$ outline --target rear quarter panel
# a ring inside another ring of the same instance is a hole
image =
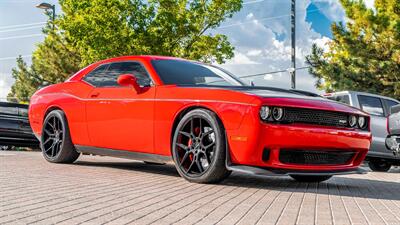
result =
[[[74,144],[89,145],[89,141],[86,124],[85,111],[86,111],[84,101],[88,94],[93,88],[89,85],[83,82],[69,81],[64,83],[53,85],[40,90],[32,96],[29,112],[29,117],[32,129],[37,136],[41,136],[43,123],[47,113],[52,109],[57,108],[63,110],[68,120],[72,140]]]

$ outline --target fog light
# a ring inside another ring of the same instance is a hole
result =
[[[357,124],[357,117],[353,115],[352,114],[349,118],[349,124],[351,127],[355,127]]]
[[[362,116],[361,115],[358,119],[358,125],[360,129],[362,129],[366,128],[366,124],[367,126],[366,122],[366,118]]]
[[[259,113],[260,114],[260,118],[263,120],[267,120],[269,118],[270,114],[270,110],[268,106],[262,106]]]
[[[282,108],[276,107],[274,108],[273,108],[272,112],[272,116],[274,120],[279,121],[283,119],[284,114],[284,110]]]

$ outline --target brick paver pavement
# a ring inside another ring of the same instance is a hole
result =
[[[192,224],[321,224],[400,224],[400,169],[393,169],[388,173],[370,173],[366,175],[357,175],[337,176],[325,183],[298,183],[287,177],[259,177],[233,173],[230,178],[218,185],[206,185],[190,183],[179,177],[172,165],[158,166],[145,164],[141,162],[98,156],[82,156],[74,165],[53,164],[47,163],[38,152],[0,152],[0,224],[181,224],[185,225]]]

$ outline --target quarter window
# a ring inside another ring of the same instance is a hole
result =
[[[94,86],[99,87],[103,86],[105,77],[106,77],[106,72],[109,65],[107,64],[103,65],[101,65],[99,66],[84,77],[83,80],[90,84]]]
[[[384,112],[382,103],[380,99],[376,97],[367,96],[361,95],[360,94],[358,98],[361,106],[361,109],[368,113],[369,113],[372,115],[384,116]]]

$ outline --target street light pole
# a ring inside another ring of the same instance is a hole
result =
[[[52,23],[52,28],[54,32],[55,26],[55,5],[52,5],[48,3],[43,2],[36,6],[36,8],[47,10],[51,9],[52,11],[52,15],[51,19]]]
[[[290,70],[291,78],[291,87],[292,89],[296,89],[296,44],[296,0],[291,0],[291,66]]]

